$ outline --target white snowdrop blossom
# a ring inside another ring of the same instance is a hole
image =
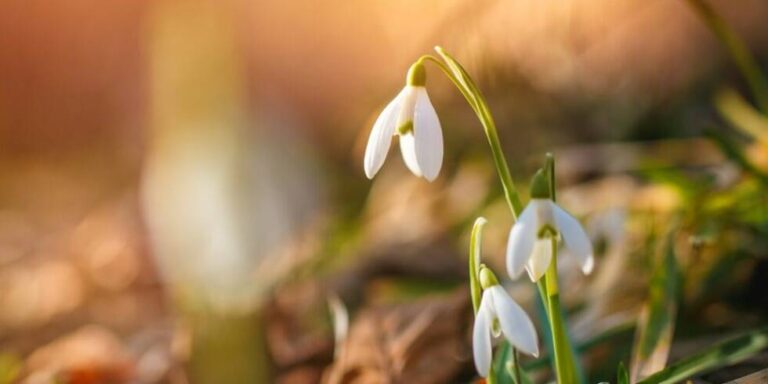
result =
[[[529,317],[524,311],[508,294],[501,285],[496,284],[484,290],[476,317],[473,330],[473,353],[475,365],[478,372],[482,377],[488,377],[492,361],[492,336],[496,337],[503,335],[517,350],[533,356],[538,356],[538,348],[536,331]]]
[[[407,79],[407,84],[397,96],[386,106],[374,123],[367,145],[364,160],[364,168],[366,176],[371,180],[382,166],[389,151],[393,136],[398,135],[401,153],[407,167],[415,175],[432,182],[438,175],[442,165],[443,153],[443,140],[441,127],[438,117],[425,88],[426,74],[423,64],[417,62],[410,68]]]
[[[592,245],[585,231],[577,219],[572,216],[549,198],[532,198],[530,202],[510,231],[507,249],[507,270],[512,278],[517,278],[525,268],[532,281],[538,281],[550,265],[553,252],[553,239],[562,241],[567,253],[577,258],[583,272],[588,275],[592,270],[594,265],[593,250]]]

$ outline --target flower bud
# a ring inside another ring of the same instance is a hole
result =
[[[499,284],[498,280],[493,272],[488,268],[484,266],[486,265],[481,265],[479,274],[479,278],[481,286],[484,290]]]
[[[407,85],[412,86],[419,86],[423,87],[426,83],[426,71],[422,61],[418,61],[410,66],[407,76]]]

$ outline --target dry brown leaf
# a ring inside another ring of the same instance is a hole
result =
[[[130,382],[134,375],[134,363],[133,358],[123,346],[122,342],[110,331],[98,326],[86,326],[74,332],[38,349],[29,356],[25,364],[28,374],[24,382],[29,384],[50,382],[54,379],[64,383],[125,383]]]
[[[326,373],[324,383],[445,383],[456,377],[469,361],[467,331],[471,315],[468,292],[462,289],[448,296],[430,297],[407,303],[367,309],[360,313],[352,324],[348,337],[337,359]]]

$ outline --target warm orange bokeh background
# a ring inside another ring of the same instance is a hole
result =
[[[488,94],[510,157],[524,160],[532,152],[568,143],[606,142],[666,135],[665,125],[650,133],[638,129],[649,115],[675,107],[685,96],[705,101],[721,83],[742,81],[719,43],[681,0],[445,1],[223,1],[216,4],[231,15],[247,114],[257,126],[292,136],[281,143],[309,145],[312,149],[304,160],[318,181],[310,192],[320,212],[354,210],[366,198],[361,158],[371,123],[379,109],[401,87],[408,64],[440,44],[460,58]],[[85,328],[83,339],[120,356],[118,336],[141,334],[167,356],[171,354],[172,315],[165,285],[152,254],[140,205],[140,182],[147,161],[153,129],[152,40],[152,14],[161,1],[37,0],[3,0],[0,6],[0,318],[0,348],[25,356],[38,351],[28,363],[35,369],[52,364],[51,352],[38,348],[89,323],[107,327],[115,334]],[[456,159],[485,142],[474,119],[457,94],[436,71],[430,73],[430,91],[447,132],[447,169],[456,171]],[[762,0],[712,1],[759,58],[768,53],[768,3]],[[374,199],[373,210],[394,207],[398,197]],[[404,230],[402,236],[429,233],[427,223],[417,230]],[[459,198],[476,183],[470,176],[467,189],[453,191]],[[280,163],[283,148],[277,145],[274,162]],[[694,108],[688,113],[693,121],[701,111]],[[686,136],[684,127],[669,136]]]

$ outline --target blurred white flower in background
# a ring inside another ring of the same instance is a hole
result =
[[[231,16],[215,3],[197,2],[190,4],[180,3],[158,8],[150,37],[151,117],[150,144],[144,170],[142,191],[143,207],[152,247],[162,273],[184,304],[202,305],[224,312],[249,312],[259,303],[261,294],[285,273],[293,259],[282,252],[317,213],[322,194],[317,170],[309,148],[298,136],[297,124],[284,117],[291,114],[271,108],[253,117],[247,110],[243,58],[235,39]]]

